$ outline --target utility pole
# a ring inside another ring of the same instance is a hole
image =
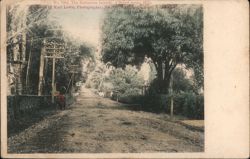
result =
[[[43,57],[46,58],[51,58],[52,60],[52,84],[51,82],[52,90],[52,103],[54,103],[54,97],[56,89],[55,82],[55,69],[56,59],[61,59],[65,57],[62,57],[62,55],[64,52],[65,51],[64,44],[63,42],[60,42],[53,39],[51,40],[46,39],[45,42],[45,47],[44,45],[45,50],[45,54],[47,54]]]
[[[76,59],[77,58],[79,57],[79,49],[70,47],[69,48],[68,52],[71,53],[71,57],[73,57],[75,57],[71,59],[71,64],[67,67],[69,67],[69,72],[71,73],[71,77],[67,88],[66,91],[67,93],[69,89],[70,91],[71,89],[71,94],[72,92],[72,90],[74,82],[75,74],[79,73],[79,69],[77,69],[81,66],[73,64],[74,63],[75,63],[74,59],[75,58]]]
[[[56,90],[55,89],[55,62],[56,58],[54,55],[52,58],[53,61],[51,62],[53,62],[52,67],[52,103],[54,103],[54,95]]]

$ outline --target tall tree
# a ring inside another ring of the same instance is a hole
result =
[[[13,83],[17,89],[17,91],[11,93],[15,93],[22,94],[23,86],[23,74],[22,72],[24,67],[26,48],[26,42],[27,24],[26,26],[27,21],[26,17],[28,12],[28,7],[23,5],[17,4],[15,5],[11,5],[7,7],[7,53],[8,67],[10,71],[8,75],[12,74],[15,76],[14,79]]]
[[[51,36],[51,32],[48,32],[52,25],[52,22],[48,20],[49,11],[48,7],[39,5],[32,5],[30,6],[29,7],[29,11],[27,17],[27,26],[28,33],[27,31],[28,48],[29,52],[27,54],[28,64],[26,70],[26,81],[27,93],[31,93],[32,94],[37,93],[37,91],[39,83],[39,76],[40,68],[42,67],[39,67],[41,60],[41,52],[43,45],[43,39],[48,36]],[[31,81],[33,82],[28,82]]]
[[[149,8],[141,8],[130,6],[116,6],[107,11],[102,30],[103,30],[102,41],[102,58],[104,62],[111,62],[116,67],[125,67],[126,64],[140,65],[146,56],[152,59],[157,72],[158,88],[159,93],[168,93],[171,75],[177,64],[186,63],[191,67],[196,66],[194,59],[201,59],[202,58],[202,9],[200,5],[165,5],[163,6],[156,6]]]

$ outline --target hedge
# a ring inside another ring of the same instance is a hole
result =
[[[174,96],[174,114],[179,115],[181,115],[189,118],[196,119],[204,119],[204,96],[202,95],[197,95],[193,93],[182,93]],[[167,107],[168,109],[166,110],[170,110],[170,103],[168,103]]]
[[[203,94],[199,95],[189,92],[185,92],[185,93],[176,94],[173,96],[174,104],[174,113],[175,115],[179,115],[187,117],[191,119],[204,119],[204,96]],[[144,101],[142,104],[143,109],[155,112],[163,112],[170,113],[170,103],[171,99],[170,96],[157,94],[159,95],[147,96],[144,97]]]

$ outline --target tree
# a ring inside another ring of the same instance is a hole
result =
[[[17,3],[13,5],[8,6],[7,11],[7,55],[10,68],[14,68],[14,73],[17,77],[18,81],[15,82],[22,84],[20,86],[28,86],[29,77],[33,79],[33,68],[39,68],[37,67],[33,67],[34,62],[39,55],[33,56],[32,52],[39,53],[35,49],[40,48],[41,42],[39,45],[39,40],[35,39],[36,35],[44,33],[44,22],[47,20],[48,10],[47,8],[39,5],[34,5],[30,6]],[[21,65],[18,70],[15,65],[17,62]],[[39,72],[36,69],[34,72]],[[27,60],[27,66],[25,63]],[[20,91],[24,88],[19,89]]]
[[[128,65],[123,69],[119,68],[112,71],[112,72],[108,79],[105,80],[112,82],[114,88],[113,89],[112,91],[115,91],[120,96],[124,96],[129,95],[131,96],[140,94],[142,86],[143,86],[143,77],[138,74],[138,70],[130,65]]]
[[[185,73],[181,68],[177,68],[173,71],[172,75],[173,79],[173,90],[175,93],[186,92],[193,91],[191,80],[187,78]]]
[[[92,59],[93,57],[93,51],[92,47],[87,44],[83,43],[74,43],[73,37],[61,36],[65,44],[66,51],[62,54],[64,58],[56,61],[56,75],[55,77],[57,85],[57,88],[66,87],[68,91],[70,88],[73,88],[68,86],[74,86],[74,84],[78,81],[82,80],[83,76],[83,60],[90,58]],[[47,85],[48,86],[44,88],[47,89],[47,93],[51,91],[50,84],[51,86],[52,74],[51,72],[52,68],[52,60],[51,60],[47,62],[47,66],[46,70],[47,73],[45,79]],[[77,68],[74,68],[74,74],[70,71],[72,71],[72,65],[77,65]],[[71,39],[72,41],[69,40]]]
[[[90,59],[95,60],[94,49],[94,48],[84,43],[82,43],[79,48],[80,52],[80,55],[85,58],[92,58]]]
[[[36,94],[39,86],[39,77],[41,52],[43,47],[43,42],[46,37],[51,37],[54,35],[54,31],[49,31],[52,29],[57,26],[59,26],[53,21],[49,20],[49,13],[50,11],[47,6],[37,5],[30,5],[28,9],[27,22],[27,27],[26,29],[28,30],[27,35],[27,56],[28,62],[26,70],[26,81],[27,93]],[[45,60],[45,70],[47,71],[46,67],[47,69],[48,60]],[[44,77],[43,82],[45,83],[46,79]],[[31,81],[33,82],[28,82]]]
[[[25,80],[26,93],[32,94],[36,94],[38,89],[38,84],[40,80],[44,83],[43,90],[45,94],[51,93],[52,60],[48,59],[41,60],[41,52],[44,45],[43,43],[45,39],[61,39],[61,41],[65,43],[66,50],[63,56],[65,57],[64,59],[56,60],[56,79],[59,86],[68,86],[70,79],[71,75],[69,72],[69,64],[78,64],[80,69],[82,69],[81,64],[82,60],[86,58],[93,58],[93,51],[92,47],[87,44],[76,41],[61,29],[62,27],[54,20],[50,16],[50,11],[49,7],[42,5],[17,5],[10,5],[7,11],[7,29],[8,33],[7,40],[7,54],[9,63],[16,60],[14,59],[25,61],[22,68],[23,69],[15,69],[20,72],[18,72],[18,77],[22,80],[19,80],[24,84]],[[39,79],[39,73],[41,67],[45,69],[40,71],[45,75]],[[80,73],[75,76],[76,81],[82,78]],[[75,51],[69,51],[68,48],[75,48]],[[40,67],[40,61],[44,61],[44,68],[42,64]],[[20,43],[22,45],[20,48]],[[24,65],[26,63],[27,61],[27,65]]]
[[[28,21],[29,30],[28,34],[29,42],[31,38],[33,42],[31,47],[31,51],[30,57],[32,57],[31,67],[30,72],[30,76],[26,78],[31,78],[33,82],[32,83],[31,87],[34,91],[31,92],[36,92],[37,87],[41,50],[43,47],[43,40],[47,38],[50,39],[57,39],[65,44],[65,51],[63,55],[65,59],[56,60],[55,77],[57,85],[57,88],[64,87],[68,88],[69,83],[72,77],[69,68],[70,65],[79,65],[79,73],[74,75],[74,82],[81,80],[82,76],[81,72],[82,70],[82,60],[86,58],[92,58],[93,54],[93,50],[91,46],[80,42],[75,39],[66,32],[62,30],[62,28],[57,21],[48,16],[50,16],[50,10],[48,7],[39,5],[31,5],[29,8],[29,13],[27,17]],[[44,72],[44,80],[43,78],[44,83],[43,92],[48,95],[51,91],[52,73],[52,59],[45,59]]]
[[[98,64],[90,74],[86,82],[86,86],[90,88],[99,89],[100,89],[100,87],[105,77],[104,76],[106,71],[107,73],[107,67],[103,64],[99,64],[99,66]]]
[[[124,68],[127,64],[140,65],[146,56],[151,59],[155,66],[157,73],[158,92],[167,94],[170,82],[171,75],[177,64],[183,63],[187,64],[191,67],[197,66],[193,59],[202,59],[202,8],[198,5],[165,5],[163,6],[157,6],[149,8],[141,8],[130,6],[116,6],[107,11],[106,17],[102,28],[103,32],[102,39],[102,58],[104,62],[111,62],[116,67],[120,67]]]

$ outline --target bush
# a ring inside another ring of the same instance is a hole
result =
[[[128,104],[141,104],[142,99],[143,101],[143,96],[141,95],[125,95],[127,96],[122,96],[119,98],[119,102],[125,103]]]
[[[174,95],[174,115],[179,115],[184,116],[191,119],[204,119],[204,96],[202,95],[197,95],[193,93],[189,92],[188,92],[183,93]],[[141,109],[145,111],[148,111],[157,113],[164,112],[170,114],[170,108],[171,98],[169,95],[151,94],[140,98],[141,102]]]
[[[144,111],[154,112],[158,113],[159,112],[163,112],[164,110],[164,106],[163,104],[161,95],[154,94],[156,95],[152,95],[140,96],[140,98],[138,98],[138,102],[141,106],[141,108],[140,109]]]
[[[196,113],[197,111],[195,118],[202,119],[204,119],[204,95],[202,94],[203,95],[199,95],[197,96],[196,105]]]
[[[174,96],[174,114],[178,115],[182,115],[193,119],[203,119],[204,117],[204,96],[202,95],[197,95],[193,93],[187,92],[185,93],[178,94]],[[170,101],[168,104],[168,113],[170,110]]]

